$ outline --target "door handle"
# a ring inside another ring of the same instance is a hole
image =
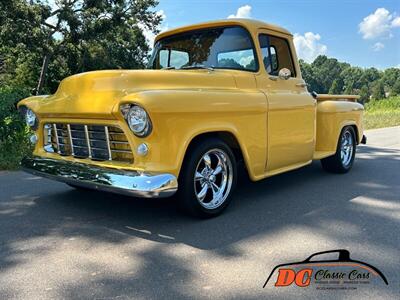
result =
[[[298,83],[297,82],[296,87],[300,87],[304,88],[308,86],[308,84],[304,83]]]

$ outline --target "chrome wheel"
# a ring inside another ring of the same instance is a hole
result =
[[[228,196],[232,187],[233,175],[233,169],[230,157],[223,151],[219,149],[212,149],[203,155],[196,167],[194,179],[194,189],[197,199],[202,206],[207,209],[216,209],[224,203]]]
[[[342,163],[344,167],[348,167],[351,163],[353,155],[354,149],[354,145],[353,136],[351,132],[347,130],[342,136],[341,141],[341,150],[340,155]]]

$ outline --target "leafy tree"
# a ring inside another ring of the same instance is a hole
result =
[[[384,84],[387,88],[389,90],[391,90],[400,77],[400,68],[387,68],[383,73],[382,80]]]
[[[355,90],[360,90],[363,85],[362,78],[363,72],[364,72],[362,68],[358,67],[348,67],[342,71],[341,75],[340,75],[343,80],[345,87],[345,93],[352,93],[354,89]]]
[[[383,81],[377,81],[374,85],[372,91],[372,98],[376,100],[383,99],[385,98],[385,93]]]
[[[343,81],[340,75],[343,71],[345,69],[349,67],[349,65],[344,63],[339,62],[336,58],[329,58],[325,56],[318,56],[311,65],[312,65],[314,75],[316,80],[319,84],[319,91],[322,93],[328,93],[333,84],[335,80],[337,81],[336,85],[338,90],[343,88]]]
[[[370,84],[380,79],[382,75],[381,74],[376,68],[367,68],[369,69],[365,69],[360,79],[361,84],[362,86],[366,85],[370,86]]]
[[[310,92],[313,91],[320,93],[320,85],[315,78],[314,74],[314,70],[312,66],[304,61],[305,60],[300,59],[299,62],[301,70],[302,76],[305,81],[308,85],[308,89]]]
[[[55,1],[56,7],[52,8],[45,1],[5,0],[1,2],[1,20],[0,40],[5,42],[1,48],[0,54],[4,54],[12,48],[22,44],[30,54],[29,59],[23,61],[32,66],[31,71],[33,77],[39,77],[37,85],[37,92],[40,92],[45,83],[46,73],[53,75],[47,83],[47,87],[54,91],[60,79],[66,75],[95,69],[116,68],[140,68],[144,66],[149,50],[143,31],[144,29],[156,32],[161,19],[160,15],[151,10],[159,3],[155,0],[61,0]],[[20,65],[15,54],[9,56],[5,60],[9,70]],[[27,83],[31,84],[31,78]]]
[[[390,92],[390,96],[395,96],[400,95],[400,78],[398,78],[396,82],[393,86]]]
[[[331,88],[329,90],[329,94],[340,94],[342,92],[342,88],[339,84],[339,80],[335,79],[332,84]]]
[[[360,101],[363,103],[367,103],[369,101],[370,97],[370,93],[368,88],[365,84],[361,89],[359,94],[360,96]]]
[[[346,86],[345,85],[344,94],[347,95],[353,94],[354,89],[353,86],[354,86],[353,82],[348,82]]]

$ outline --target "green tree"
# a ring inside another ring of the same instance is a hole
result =
[[[301,70],[302,76],[305,81],[308,85],[308,89],[310,92],[314,91],[318,93],[320,93],[321,92],[320,85],[316,80],[314,75],[314,71],[312,66],[303,60],[301,59],[300,58],[299,63]]]
[[[318,84],[318,91],[321,93],[328,93],[333,84],[335,80],[337,81],[336,85],[338,90],[342,90],[343,85],[343,81],[340,75],[345,69],[349,67],[349,65],[344,63],[339,62],[336,58],[329,58],[322,55],[317,57],[311,65],[313,69],[313,73],[316,80]]]
[[[372,89],[372,97],[374,100],[378,100],[386,98],[385,97],[385,92],[384,85],[382,81],[377,81],[374,85]]]
[[[345,85],[344,94],[348,95],[353,94],[354,89],[353,86],[354,86],[353,82],[348,82],[346,86]]]
[[[368,87],[369,86],[364,85],[361,89],[359,94],[360,96],[360,101],[363,103],[367,103],[370,99],[370,93]]]
[[[376,68],[368,68],[364,70],[361,76],[360,81],[362,85],[362,86],[367,85],[369,86],[372,83],[380,79],[381,79],[382,75]]]
[[[38,78],[37,85],[38,93],[47,82],[47,88],[54,90],[60,80],[67,75],[89,70],[109,68],[143,68],[148,55],[149,48],[142,30],[147,30],[157,33],[158,26],[161,21],[161,15],[151,10],[159,3],[155,0],[61,0],[55,1],[55,7],[50,7],[46,1],[4,0],[0,4],[1,11],[0,15],[1,19],[0,39],[2,43],[0,55],[5,55],[12,49],[22,44],[29,55],[24,62],[31,67],[32,76]],[[6,66],[10,72],[10,77],[14,77],[13,67],[19,67],[21,63],[17,62],[19,54],[25,51],[21,49],[18,53],[8,54],[5,60]],[[51,74],[50,80],[46,81],[46,74]],[[27,81],[31,85],[31,78]],[[1,79],[7,79],[6,75]]]
[[[340,75],[344,83],[346,94],[351,93],[355,90],[360,90],[361,88],[364,84],[363,83],[362,78],[364,71],[362,68],[356,67],[349,67],[345,69],[344,69]]]
[[[342,88],[339,84],[339,80],[335,79],[332,84],[331,88],[329,90],[329,94],[341,94],[342,90]]]
[[[382,80],[384,84],[388,90],[391,90],[397,81],[400,77],[400,68],[389,68],[384,71],[382,76]]]
[[[400,95],[400,78],[398,78],[396,82],[393,86],[390,92],[390,96],[395,96]]]

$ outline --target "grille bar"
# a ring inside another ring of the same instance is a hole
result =
[[[86,125],[84,125],[85,133],[86,142],[88,150],[88,155],[91,160],[92,157],[92,152],[90,142],[89,134],[88,130],[88,126]]]
[[[110,138],[108,128],[108,126],[105,126],[104,128],[106,136],[107,144],[107,148],[108,152],[109,160],[112,160],[112,156],[111,152],[110,141],[109,142]]]
[[[74,147],[72,137],[71,131],[70,124],[67,124],[68,136],[70,143],[72,156],[75,156],[74,149]]]
[[[133,154],[129,143],[124,133],[120,128],[113,126],[90,125],[82,124],[54,123],[44,125],[48,133],[47,138],[44,142],[44,149],[48,152],[54,152],[64,156],[72,156],[76,158],[88,158],[97,161],[112,161],[133,162]]]
[[[112,152],[121,153],[131,153],[131,151],[127,150],[117,150],[111,149]]]
[[[57,153],[60,154],[60,149],[59,151],[60,147],[59,142],[59,138],[58,136],[56,124],[52,124],[52,126],[54,131],[57,147]]]

